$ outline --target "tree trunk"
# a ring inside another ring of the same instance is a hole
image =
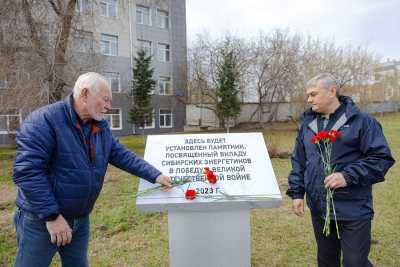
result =
[[[68,3],[64,14],[59,14],[59,18],[61,26],[61,31],[57,41],[54,53],[55,53],[55,59],[54,66],[50,69],[49,76],[49,99],[50,103],[58,101],[62,99],[64,91],[64,87],[66,84],[64,74],[64,70],[66,63],[65,57],[68,45],[68,42],[72,26],[72,22],[75,12],[76,0],[70,0]]]

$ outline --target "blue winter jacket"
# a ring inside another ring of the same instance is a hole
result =
[[[342,106],[335,113],[331,115],[326,130],[338,130],[342,133],[341,137],[332,143],[332,162],[336,172],[341,172],[344,176],[347,183],[346,187],[335,190],[333,197],[338,220],[357,220],[373,218],[372,184],[383,181],[385,174],[394,163],[390,150],[379,123],[372,117],[360,111],[349,97],[340,96],[339,100]],[[292,170],[288,176],[289,188],[286,193],[293,199],[303,199],[306,193],[307,204],[314,216],[325,217],[325,211],[326,207],[324,182],[325,176],[321,158],[316,145],[311,143],[311,139],[318,131],[318,114],[310,109],[304,113],[302,125],[299,130],[292,158]],[[331,212],[331,219],[333,219],[333,212]]]
[[[17,146],[16,158],[13,171],[13,179],[18,188],[16,205],[22,209],[35,214],[41,219],[56,213],[60,213],[66,218],[75,218],[89,215],[102,188],[108,162],[117,167],[154,183],[157,176],[161,174],[157,169],[128,150],[114,138],[106,121],[92,121],[90,140],[86,140],[80,126],[79,119],[73,108],[73,99],[70,95],[65,101],[61,101],[41,108],[31,113],[25,120],[16,138]]]

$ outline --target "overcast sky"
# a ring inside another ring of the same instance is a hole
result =
[[[291,33],[298,33],[309,34],[320,39],[333,41],[339,45],[351,44],[355,46],[362,46],[374,52],[384,60],[388,58],[400,60],[400,0],[187,0],[187,35],[189,44],[194,40],[197,34],[207,32],[213,37],[218,37],[227,32],[244,37],[254,37],[261,31],[267,33],[276,28],[289,29]]]

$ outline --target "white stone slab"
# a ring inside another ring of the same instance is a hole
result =
[[[176,187],[168,192],[157,192],[138,197],[136,204],[139,209],[147,211],[163,211],[167,210],[176,211],[191,211],[230,209],[279,207],[282,198],[263,137],[262,133],[232,133],[230,134],[203,134],[181,135],[154,135],[148,136],[145,152],[145,159],[171,178],[176,179],[190,178],[194,182],[182,186]],[[211,167],[218,177],[218,181],[215,185],[211,185],[204,181],[203,167]],[[197,189],[199,195],[193,200],[185,200],[184,192],[188,187]],[[156,186],[142,179],[139,185],[139,192]]]

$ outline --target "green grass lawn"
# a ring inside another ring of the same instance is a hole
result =
[[[132,176],[111,166],[107,173],[106,182],[102,193],[91,216],[91,237],[89,254],[91,266],[137,266],[150,267],[169,266],[168,254],[167,217],[165,213],[143,213],[138,211],[135,206],[135,200],[132,196],[137,190],[138,178]],[[282,206],[278,209],[265,209],[253,210],[251,223],[252,231],[252,266],[284,266],[293,267],[316,266],[316,249],[308,209],[305,216],[300,218],[291,213],[291,200],[284,195],[287,188],[287,176],[291,167],[289,159],[271,159],[283,196]],[[370,255],[370,259],[375,266],[392,267],[400,266],[400,241],[399,237],[400,229],[400,180],[398,176],[400,169],[398,162],[390,171],[386,177],[386,181],[374,186],[375,219],[373,221],[372,235],[373,243]],[[14,207],[15,189],[10,180],[12,160],[3,160],[0,176],[0,266],[11,266],[15,253],[15,235],[12,223],[12,215]],[[381,122],[395,158],[399,160],[400,152],[400,113],[377,117]],[[273,145],[284,150],[291,150],[294,142],[295,132],[288,127],[279,126],[267,127],[264,132],[268,146]],[[122,137],[120,141],[139,154],[143,155],[144,147],[141,136]],[[14,151],[6,150],[5,154],[12,155]],[[60,266],[57,259],[52,266]]]

